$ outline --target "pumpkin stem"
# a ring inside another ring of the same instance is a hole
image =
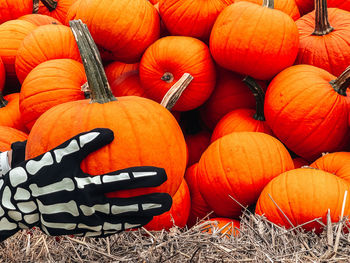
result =
[[[81,20],[73,20],[69,22],[72,31],[77,43],[86,74],[89,88],[91,92],[91,103],[101,103],[101,104],[117,100],[113,95],[110,88],[101,60],[100,54],[95,43],[94,42],[88,29],[85,23],[84,25]]]
[[[332,86],[335,91],[339,94],[343,96],[347,96],[346,91],[350,84],[350,66],[348,66],[342,74],[336,79],[329,82]]]
[[[51,12],[55,10],[57,8],[58,0],[40,0],[49,11]]]
[[[322,36],[327,34],[333,31],[334,29],[330,24],[328,19],[327,0],[315,0],[315,29],[312,35]]]
[[[265,96],[264,92],[261,87],[256,81],[255,79],[249,76],[246,76],[243,80],[243,81],[249,88],[253,94],[255,98],[256,102],[256,112],[253,117],[255,120],[264,121],[266,120],[264,114],[264,102]]]
[[[193,76],[192,76],[188,73],[184,73],[182,77],[171,87],[165,95],[160,104],[166,108],[170,111],[174,106],[180,97],[183,92],[191,82],[193,80]]]
[[[166,72],[161,78],[161,80],[166,81],[164,82],[169,83],[173,82],[174,78],[173,74],[169,72]]]
[[[0,108],[1,108],[5,107],[8,103],[7,99],[6,101],[2,94],[0,91]]]
[[[32,12],[33,14],[37,14],[39,10],[39,0],[33,0],[33,8]]]
[[[268,8],[274,9],[274,0],[263,0],[263,5],[261,6],[265,7],[269,7]]]

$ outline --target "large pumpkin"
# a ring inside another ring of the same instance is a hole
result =
[[[53,148],[78,133],[100,127],[108,128],[115,132],[113,142],[93,153],[83,160],[81,166],[84,171],[93,175],[101,174],[133,166],[154,166],[164,168],[167,174],[167,181],[159,187],[155,187],[114,193],[109,196],[124,196],[137,195],[154,192],[165,192],[173,196],[178,189],[184,176],[186,165],[186,146],[183,134],[177,122],[170,112],[160,104],[145,98],[130,96],[116,98],[111,94],[108,83],[96,81],[98,78],[106,80],[101,63],[96,66],[90,67],[85,64],[92,100],[83,100],[64,103],[56,106],[45,112],[35,123],[29,136],[26,151],[26,158],[32,158]],[[83,30],[73,22],[71,23],[76,25],[74,30],[79,44],[88,45],[81,35]],[[84,63],[95,65],[99,61],[96,55],[83,58]],[[99,72],[94,71],[93,67],[98,68]],[[92,57],[96,60],[91,62]]]
[[[316,10],[300,18],[296,23],[298,27],[300,36],[300,41],[298,54],[295,64],[309,64],[326,70],[330,73],[336,76],[340,75],[350,64],[350,12],[336,8],[327,8],[326,0],[317,0]]]
[[[273,9],[273,0],[269,0],[267,6],[260,6],[256,4],[244,1],[235,3],[225,8],[218,17],[213,27],[210,38],[210,50],[215,61],[221,66],[225,68],[254,78],[267,80],[273,77],[282,70],[294,63],[298,50],[299,37],[297,28],[291,17],[281,11]]]
[[[159,0],[159,11],[162,19],[166,27],[172,35],[189,36],[199,38],[203,40],[208,40],[209,38],[212,27],[217,17],[223,9],[234,2],[234,0],[213,0],[209,1],[197,0]]]
[[[4,126],[0,126],[0,152],[8,151],[11,150],[11,144],[18,141],[23,141],[27,140],[28,135],[25,133],[16,129],[10,127]]]
[[[326,219],[328,209],[330,209],[331,221],[338,222],[341,215],[342,205],[345,191],[350,191],[349,183],[342,179],[332,174],[320,170],[307,168],[301,168],[285,172],[272,180],[263,190],[258,200],[256,207],[256,213],[265,215],[267,219],[276,224],[290,228],[313,220],[320,217],[324,224],[328,223]],[[307,230],[316,229],[317,232],[320,232],[322,228],[318,222],[314,221],[301,227]],[[344,211],[344,216],[350,216],[350,198],[348,193]]]
[[[290,170],[294,168],[293,162],[286,148],[275,138],[264,133],[254,132],[234,132],[223,137],[213,142],[203,154],[198,165],[198,183],[200,192],[211,209],[219,216],[234,218],[240,217],[242,207],[234,201],[231,196],[244,206],[254,204],[257,200],[262,190],[269,181],[283,172]]]
[[[174,110],[183,111],[187,111],[198,107],[204,103],[209,97],[213,90],[215,85],[216,77],[215,67],[208,48],[202,41],[191,37],[179,36],[168,36],[158,40],[149,47],[142,57],[140,64],[140,79],[148,97],[160,103],[166,93],[177,80],[186,72],[192,75],[194,79],[189,85],[183,93],[174,108]]]
[[[38,118],[46,111],[56,105],[66,102],[85,99],[84,92],[81,91],[81,86],[86,82],[86,78],[84,68],[81,63],[71,59],[52,59],[44,62],[40,64],[31,71],[23,82],[20,93],[20,100],[19,105],[23,124],[30,130]]]
[[[158,13],[150,2],[143,0],[120,0],[116,1],[112,0],[77,0],[70,9],[67,16],[67,21],[75,19],[81,19],[88,27],[92,35],[94,40],[101,51],[105,54],[104,58],[110,60],[116,60],[126,62],[136,62],[140,60],[141,56],[147,47],[159,38],[160,32],[160,21]]]
[[[301,157],[310,161],[312,161],[321,156],[322,152],[331,152],[345,149],[350,134],[350,130],[348,124],[350,99],[346,92],[348,86],[347,81],[350,76],[350,68],[346,71],[338,78],[324,70],[310,65],[297,65],[284,70],[275,77],[270,84],[267,90],[265,98],[265,114],[266,120],[273,132],[288,148]]]
[[[22,83],[31,70],[41,63],[51,59],[69,58],[75,60],[80,61],[80,57],[78,48],[75,42],[74,37],[69,27],[62,25],[52,25],[47,25],[41,26],[34,30],[27,36],[23,40],[17,52],[15,66],[18,79]]]

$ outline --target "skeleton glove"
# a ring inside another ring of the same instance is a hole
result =
[[[128,229],[143,226],[152,220],[153,216],[161,214],[169,210],[172,203],[171,197],[165,193],[156,193],[128,198],[106,198],[105,193],[121,190],[143,187],[153,187],[161,185],[167,178],[164,169],[153,167],[134,167],[112,172],[104,175],[92,176],[83,172],[80,167],[81,161],[90,153],[111,142],[114,138],[112,130],[107,129],[95,129],[88,132],[79,134],[52,150],[33,159],[22,162],[0,179],[0,241],[14,234],[20,229],[26,229],[36,226],[49,235],[64,235],[71,234],[86,236],[102,237]]]

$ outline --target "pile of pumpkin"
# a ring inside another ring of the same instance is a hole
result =
[[[213,218],[227,218],[238,226],[243,207],[250,206],[256,213],[265,215],[270,221],[288,228],[305,223],[315,218],[322,219],[302,226],[307,230],[321,231],[329,209],[332,222],[350,214],[350,201],[347,192],[350,188],[350,100],[347,91],[350,81],[350,6],[350,0],[327,0],[309,0],[212,0],[152,0],[13,0],[0,2],[0,95],[0,141],[0,151],[8,150],[12,142],[28,139],[26,158],[32,158],[54,147],[78,133],[98,127],[105,127],[114,130],[115,138],[111,144],[88,156],[81,165],[83,170],[94,175],[132,166],[149,165],[165,168],[169,179],[160,187],[113,193],[109,195],[121,197],[158,191],[173,195],[173,205],[170,211],[153,219],[146,227],[150,230],[169,229],[174,223],[180,227],[191,226],[209,214]],[[86,24],[99,51],[92,49],[85,58],[82,54],[87,45],[78,46],[76,40],[82,32],[71,30],[69,21],[80,19]],[[177,96],[169,98],[169,92],[176,89]],[[170,106],[164,100],[175,104]]]

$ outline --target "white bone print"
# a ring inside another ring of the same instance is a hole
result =
[[[75,188],[73,180],[69,178],[63,178],[62,181],[48,185],[43,187],[39,187],[35,184],[31,184],[29,187],[32,192],[33,197],[37,197],[62,191],[73,191]]]
[[[111,209],[112,214],[115,215],[127,212],[135,212],[139,211],[139,209],[138,204],[132,204],[134,205],[121,206],[113,205]]]
[[[121,173],[117,175],[106,175],[102,177],[103,184],[104,183],[115,182],[120,181],[129,180],[130,178],[129,174],[127,173]]]
[[[52,165],[54,163],[53,160],[52,156],[50,152],[46,152],[48,153],[45,153],[41,160],[37,161],[33,160],[28,161],[26,165],[26,169],[28,173],[32,175],[36,174],[39,170],[46,166]]]
[[[73,153],[79,151],[79,146],[76,140],[72,140],[67,147],[59,149],[53,151],[55,155],[56,161],[58,163],[60,163],[63,157]]]
[[[107,214],[111,213],[110,212],[110,205],[108,204],[104,204],[102,205],[95,205],[91,207],[83,205],[80,206],[80,208],[85,216],[90,216],[94,214],[95,212],[96,211],[101,212]]]
[[[3,192],[2,200],[2,204],[5,208],[13,210],[15,210],[15,208],[11,201],[12,194],[10,189],[9,186],[6,186]]]
[[[41,214],[48,214],[65,213],[69,213],[74,216],[76,217],[80,215],[79,214],[78,208],[75,201],[72,200],[66,203],[61,203],[50,205],[45,205],[40,202],[40,200],[37,200],[37,201]]]
[[[75,180],[77,184],[79,189],[83,189],[86,185],[94,184],[96,184],[98,185],[102,183],[101,180],[99,176],[96,176],[94,177],[79,178],[75,177],[74,180]]]
[[[82,149],[84,145],[94,140],[100,133],[98,132],[92,132],[88,133],[84,135],[80,136],[79,141],[80,139],[80,146]]]
[[[28,177],[27,173],[23,167],[17,167],[11,170],[10,169],[9,176],[10,182],[13,187],[15,187],[22,183],[26,182],[28,178]]]

